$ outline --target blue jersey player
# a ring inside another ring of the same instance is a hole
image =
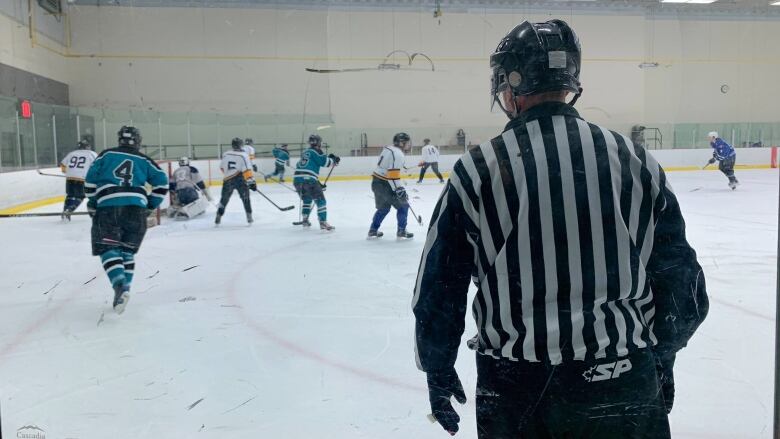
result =
[[[275,169],[273,173],[265,176],[265,182],[270,178],[278,176],[280,182],[284,182],[285,166],[290,166],[290,157],[287,144],[283,144],[278,147],[273,148],[272,154],[275,159]]]
[[[713,156],[708,162],[709,165],[717,161],[719,162],[719,170],[725,174],[729,181],[728,185],[733,191],[739,183],[734,174],[734,169],[736,157],[736,152],[734,148],[717,135],[719,134],[713,131],[708,134],[710,145],[713,149]]]
[[[85,181],[85,193],[89,198],[88,207],[93,218],[91,233],[93,255],[99,256],[114,290],[113,308],[119,315],[123,312],[127,304],[134,271],[134,255],[138,251],[146,231],[148,214],[161,204],[168,190],[168,176],[153,160],[139,151],[142,138],[139,130],[131,126],[123,126],[118,133],[118,147],[105,150],[100,154],[89,169]],[[151,192],[147,193],[147,185],[151,186]]]
[[[322,140],[319,135],[313,134],[309,138],[310,147],[303,152],[296,166],[293,183],[302,201],[302,221],[293,224],[310,227],[309,217],[314,202],[317,206],[317,214],[321,230],[331,231],[336,228],[327,222],[327,208],[322,185],[318,179],[321,167],[329,167],[338,165],[340,158],[333,154],[325,155],[322,150]]]

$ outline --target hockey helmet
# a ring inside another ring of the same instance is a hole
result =
[[[322,137],[316,134],[311,134],[309,137],[308,142],[310,146],[316,148],[320,148],[322,144]]]
[[[232,139],[231,144],[232,148],[235,150],[241,150],[244,145],[244,141],[237,137]]]
[[[281,149],[286,150],[288,149],[288,144],[281,144],[280,147]]]
[[[185,156],[186,157],[181,157],[178,162],[181,167],[189,166],[190,162],[190,160],[189,158]]]
[[[717,138],[719,137],[718,133],[715,131],[713,131],[708,133],[708,137],[712,137]]]
[[[498,103],[508,116],[512,117],[502,105],[500,95],[509,88],[513,96],[524,96],[553,91],[569,91],[576,94],[570,105],[574,104],[582,92],[581,84],[579,80],[581,64],[581,48],[577,35],[567,23],[561,20],[552,20],[542,23],[531,23],[524,20],[503,38],[490,58],[490,65],[492,70],[491,93],[494,103]]]
[[[253,144],[253,139],[251,138],[247,138],[244,140],[244,144],[252,146]]]
[[[400,133],[395,134],[393,138],[393,145],[397,147],[402,146],[401,144],[405,142],[409,142],[411,140],[409,135],[407,133],[403,132],[398,132]]]
[[[136,148],[140,148],[142,140],[141,132],[136,127],[130,126],[122,126],[118,132],[118,142],[119,146],[127,146]]]
[[[88,140],[82,140],[78,142],[78,149],[91,149],[91,146]]]

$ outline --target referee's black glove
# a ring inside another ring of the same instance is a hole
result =
[[[454,368],[447,371],[439,372],[431,372],[427,374],[427,379],[429,394],[429,398],[433,416],[440,425],[448,432],[453,435],[459,430],[458,424],[461,419],[451,404],[450,398],[454,396],[457,401],[462,404],[466,404],[466,396],[456,371],[455,372]]]

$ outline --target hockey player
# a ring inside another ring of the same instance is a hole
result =
[[[239,138],[234,138],[231,143],[232,150],[224,153],[220,168],[224,175],[222,191],[215,220],[215,224],[219,224],[234,190],[236,190],[243,203],[247,221],[249,224],[253,223],[252,210],[249,190],[257,191],[257,188],[252,169],[252,165],[248,154],[244,149],[244,142]]]
[[[311,227],[309,217],[314,203],[316,203],[320,229],[328,231],[332,231],[336,228],[327,222],[327,205],[322,186],[318,179],[321,167],[339,166],[340,158],[333,154],[325,155],[322,150],[322,140],[319,135],[313,134],[308,138],[309,148],[304,151],[296,165],[293,182],[294,186],[302,201],[302,221],[293,224],[299,224],[305,227]]]
[[[60,167],[66,178],[66,197],[61,218],[70,220],[71,213],[77,209],[85,197],[84,188],[84,180],[91,165],[94,161],[97,155],[92,149],[88,141],[84,140],[78,142],[78,148],[66,155],[60,163]]]
[[[392,145],[385,146],[380,154],[376,169],[372,175],[372,190],[374,194],[376,210],[368,233],[368,239],[382,237],[383,233],[379,229],[383,220],[390,211],[391,206],[397,210],[397,239],[410,239],[414,235],[406,230],[409,206],[408,196],[401,180],[401,170],[404,166],[404,152],[410,140],[408,133],[401,132],[394,135]]]
[[[148,215],[162,203],[168,191],[168,177],[153,160],[139,151],[142,138],[139,130],[131,126],[123,126],[118,133],[118,147],[105,150],[98,156],[86,175],[85,192],[89,198],[88,207],[93,218],[91,234],[93,255],[99,256],[114,290],[113,308],[119,315],[123,312],[127,304],[134,273],[134,256],[138,251],[146,232]],[[151,193],[147,193],[146,185],[151,185]]]
[[[721,138],[719,137],[717,132],[713,131],[708,134],[710,145],[713,149],[713,156],[708,162],[709,165],[719,161],[719,170],[726,175],[729,181],[728,184],[733,191],[738,186],[739,182],[736,178],[734,172],[734,168],[736,157],[736,153],[735,149]]]
[[[431,167],[434,173],[439,179],[439,183],[444,183],[444,180],[438,169],[439,155],[439,149],[434,145],[430,144],[430,139],[424,139],[424,144],[422,148],[422,155],[423,159],[419,166],[421,166],[420,175],[417,184],[422,183],[424,177],[428,167]]]
[[[258,168],[254,161],[256,157],[256,151],[253,145],[253,138],[246,138],[244,141],[243,151],[247,153],[250,161],[253,172],[257,172]]]
[[[204,213],[208,205],[212,198],[197,168],[191,165],[188,157],[183,157],[179,159],[179,167],[173,174],[169,189],[173,192],[174,198],[174,202],[171,211],[171,216],[178,218],[190,219]],[[202,198],[199,194],[203,194]]]
[[[491,58],[493,96],[511,120],[501,134],[469,151],[456,162],[430,222],[412,301],[414,316],[417,366],[426,373],[433,417],[452,435],[458,430],[459,417],[449,401],[452,396],[464,404],[467,398],[454,367],[465,324],[470,279],[477,285],[472,309],[478,333],[466,343],[477,352],[476,414],[478,438],[665,439],[671,437],[667,415],[673,403],[673,367],[676,353],[685,346],[708,313],[704,274],[687,240],[681,209],[664,172],[652,155],[623,135],[584,121],[573,106],[582,91],[580,80],[581,51],[577,35],[564,21],[554,20],[543,23],[522,22],[503,38]],[[568,92],[575,97],[566,103]]]
[[[275,168],[274,173],[266,175],[264,176],[265,181],[269,181],[267,180],[274,177],[279,176],[279,182],[284,182],[285,166],[290,166],[290,157],[287,144],[283,144],[279,146],[272,149],[272,154],[275,159]]]

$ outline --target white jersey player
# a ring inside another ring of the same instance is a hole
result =
[[[95,152],[91,150],[91,146],[87,141],[83,140],[78,143],[78,149],[67,154],[60,163],[60,167],[66,178],[66,197],[61,218],[69,220],[72,212],[76,210],[85,197],[84,190],[84,182],[87,172],[97,156]]]
[[[407,133],[399,132],[393,138],[393,144],[383,148],[372,176],[372,189],[374,196],[376,209],[368,234],[368,238],[378,238],[384,235],[379,230],[383,220],[393,206],[397,211],[397,227],[396,236],[400,239],[409,239],[413,237],[413,233],[407,232],[406,228],[409,207],[408,196],[401,180],[401,169],[405,168],[405,157],[403,151],[410,144],[410,137]]]
[[[215,224],[220,224],[221,220],[233,191],[237,190],[243,203],[246,214],[247,221],[250,225],[253,221],[249,190],[258,190],[255,181],[251,161],[248,154],[243,149],[243,140],[239,138],[234,138],[231,143],[232,149],[224,153],[220,167],[224,175],[221,197],[215,220]]]
[[[439,149],[434,145],[430,144],[430,139],[424,139],[424,144],[422,148],[422,160],[419,165],[421,168],[417,183],[421,183],[425,175],[427,168],[431,167],[434,173],[439,179],[440,183],[444,183],[443,178],[438,169],[439,155]]]
[[[247,153],[249,157],[253,172],[257,172],[258,170],[257,166],[254,162],[256,155],[256,151],[253,145],[253,138],[246,138],[244,141],[243,151]]]
[[[211,201],[211,197],[202,177],[196,167],[190,165],[190,161],[188,157],[182,157],[179,161],[179,167],[172,175],[170,186],[171,192],[174,196],[174,202],[171,211],[170,216],[183,219],[189,219],[204,213],[208,205],[206,200]],[[202,192],[203,197],[199,196]]]

